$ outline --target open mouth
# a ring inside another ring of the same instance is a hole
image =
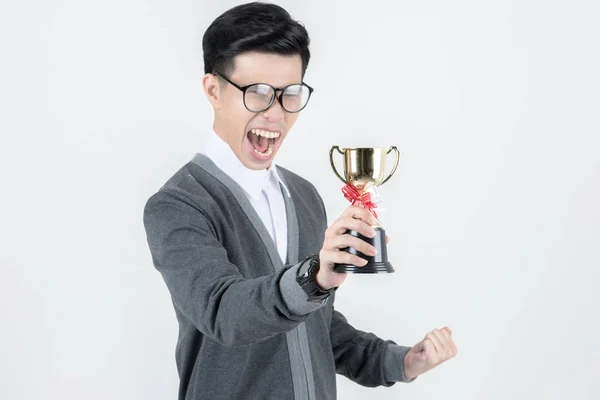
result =
[[[279,139],[281,135],[279,132],[275,132],[262,129],[255,129],[250,130],[247,134],[247,138],[252,146],[255,153],[262,158],[266,158],[270,157],[273,153],[275,144]]]

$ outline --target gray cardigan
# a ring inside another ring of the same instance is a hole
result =
[[[403,359],[409,348],[353,328],[341,313],[334,309],[334,295],[322,304],[307,302],[307,297],[295,280],[296,272],[305,257],[320,252],[327,220],[322,200],[312,184],[288,170],[278,167],[292,197],[285,196],[288,228],[288,256],[284,265],[268,232],[239,185],[219,169],[204,155],[198,154],[173,175],[148,201],[144,210],[144,224],[154,265],[161,274],[171,295],[179,327],[176,360],[180,381],[179,400],[260,399],[332,400],[336,398],[336,372],[364,386],[390,386],[404,380]]]

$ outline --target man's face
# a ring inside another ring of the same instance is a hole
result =
[[[244,104],[242,91],[223,80],[219,81],[214,75],[209,74],[205,76],[204,82],[206,93],[215,110],[215,121],[214,128],[217,134],[229,145],[238,158],[247,168],[255,170],[265,169],[270,166],[282,143],[298,117],[299,113],[290,113],[284,110],[276,98],[271,107],[264,111],[257,113],[249,111]],[[277,88],[282,88],[288,85],[302,82],[302,63],[300,55],[286,56],[254,52],[240,54],[234,58],[234,71],[225,77],[241,87],[257,83],[265,83]],[[281,92],[276,92],[278,97]]]

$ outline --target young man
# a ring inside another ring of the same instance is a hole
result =
[[[179,325],[176,359],[180,380],[179,399],[336,399],[336,372],[362,385],[374,387],[409,381],[455,355],[456,350],[448,328],[429,332],[423,341],[410,348],[397,345],[356,329],[334,308],[335,289],[343,283],[347,275],[333,272],[334,263],[350,263],[361,267],[366,261],[339,249],[350,246],[368,255],[373,249],[365,242],[344,233],[350,228],[372,237],[371,217],[363,207],[350,206],[329,228],[322,200],[311,183],[272,162],[311,94],[313,89],[302,80],[310,58],[308,32],[282,8],[273,4],[251,3],[233,8],[218,17],[206,31],[203,42],[205,66],[204,90],[214,110],[213,131],[206,148],[178,171],[147,203],[144,212],[144,223],[154,264],[170,291]]]

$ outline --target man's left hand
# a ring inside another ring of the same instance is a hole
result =
[[[435,329],[427,334],[423,340],[412,347],[405,356],[404,361],[404,367],[405,375],[408,380],[414,378],[452,358],[457,354],[457,348],[451,337],[452,331],[447,327],[440,329]]]

